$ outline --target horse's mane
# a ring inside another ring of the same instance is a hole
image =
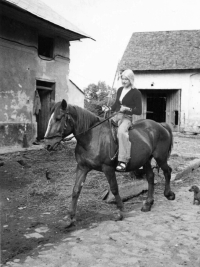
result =
[[[75,131],[78,133],[87,131],[91,126],[100,121],[100,118],[96,115],[88,110],[85,109],[75,105],[72,105],[68,104],[68,109],[71,116],[72,116],[75,123],[74,128],[75,126]],[[54,114],[59,114],[59,110],[61,103],[62,102],[58,102],[56,103],[55,103],[51,110],[51,115],[54,111],[56,113]]]
[[[71,115],[72,115],[75,120],[75,129],[77,133],[84,132],[86,131],[92,126],[96,123],[100,121],[100,118],[93,113],[88,110],[75,105],[68,105],[69,110]]]

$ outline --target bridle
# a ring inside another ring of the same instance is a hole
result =
[[[67,128],[67,122],[69,122],[70,126],[73,127],[73,123],[72,122],[73,120],[71,115],[70,114],[68,109],[67,108],[65,112],[63,112],[63,113],[60,117],[59,119],[62,120],[64,117],[64,124],[61,134],[52,135],[47,137],[44,137],[44,139],[52,139],[57,137],[61,138],[60,142],[64,140],[64,133]]]

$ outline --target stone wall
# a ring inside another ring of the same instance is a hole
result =
[[[53,33],[45,32],[41,33],[45,35],[54,38],[54,60],[42,59],[38,56],[38,37],[39,31],[35,28],[29,26],[23,23],[7,17],[3,17],[1,21],[0,44],[0,77],[1,75],[0,84],[0,146],[20,145],[21,143],[22,135],[26,132],[28,140],[31,142],[35,137],[36,133],[36,119],[33,113],[33,103],[36,86],[36,80],[41,80],[55,83],[55,101],[58,101],[63,98],[68,99],[69,97],[68,81],[69,63],[69,42],[62,38],[53,35]]]

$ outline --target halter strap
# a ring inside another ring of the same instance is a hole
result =
[[[71,117],[70,113],[69,112],[67,108],[66,112],[63,113],[61,117],[61,120],[63,116],[65,118],[65,122],[64,124],[63,131],[66,127],[66,116],[69,121],[69,115]],[[44,137],[44,139],[48,139],[46,140],[58,137],[61,137],[62,138],[61,142],[63,139],[63,138],[62,134],[55,134],[57,135],[47,136],[49,137]]]

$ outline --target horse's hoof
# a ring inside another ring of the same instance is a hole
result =
[[[76,220],[71,218],[68,214],[67,216],[64,217],[63,220],[60,221],[60,223],[62,226],[62,227],[66,228],[71,226],[74,225]]]
[[[175,193],[171,191],[166,195],[164,196],[169,200],[175,200]]]
[[[143,212],[147,212],[151,211],[151,205],[146,205],[142,207],[141,210]]]
[[[144,203],[142,208],[141,209],[142,212],[146,212],[151,211],[151,207],[152,207],[154,200],[153,202],[153,199],[151,203],[147,202]]]
[[[115,221],[118,221],[123,220],[124,217],[122,212],[121,211],[119,212],[118,213],[115,217]]]

